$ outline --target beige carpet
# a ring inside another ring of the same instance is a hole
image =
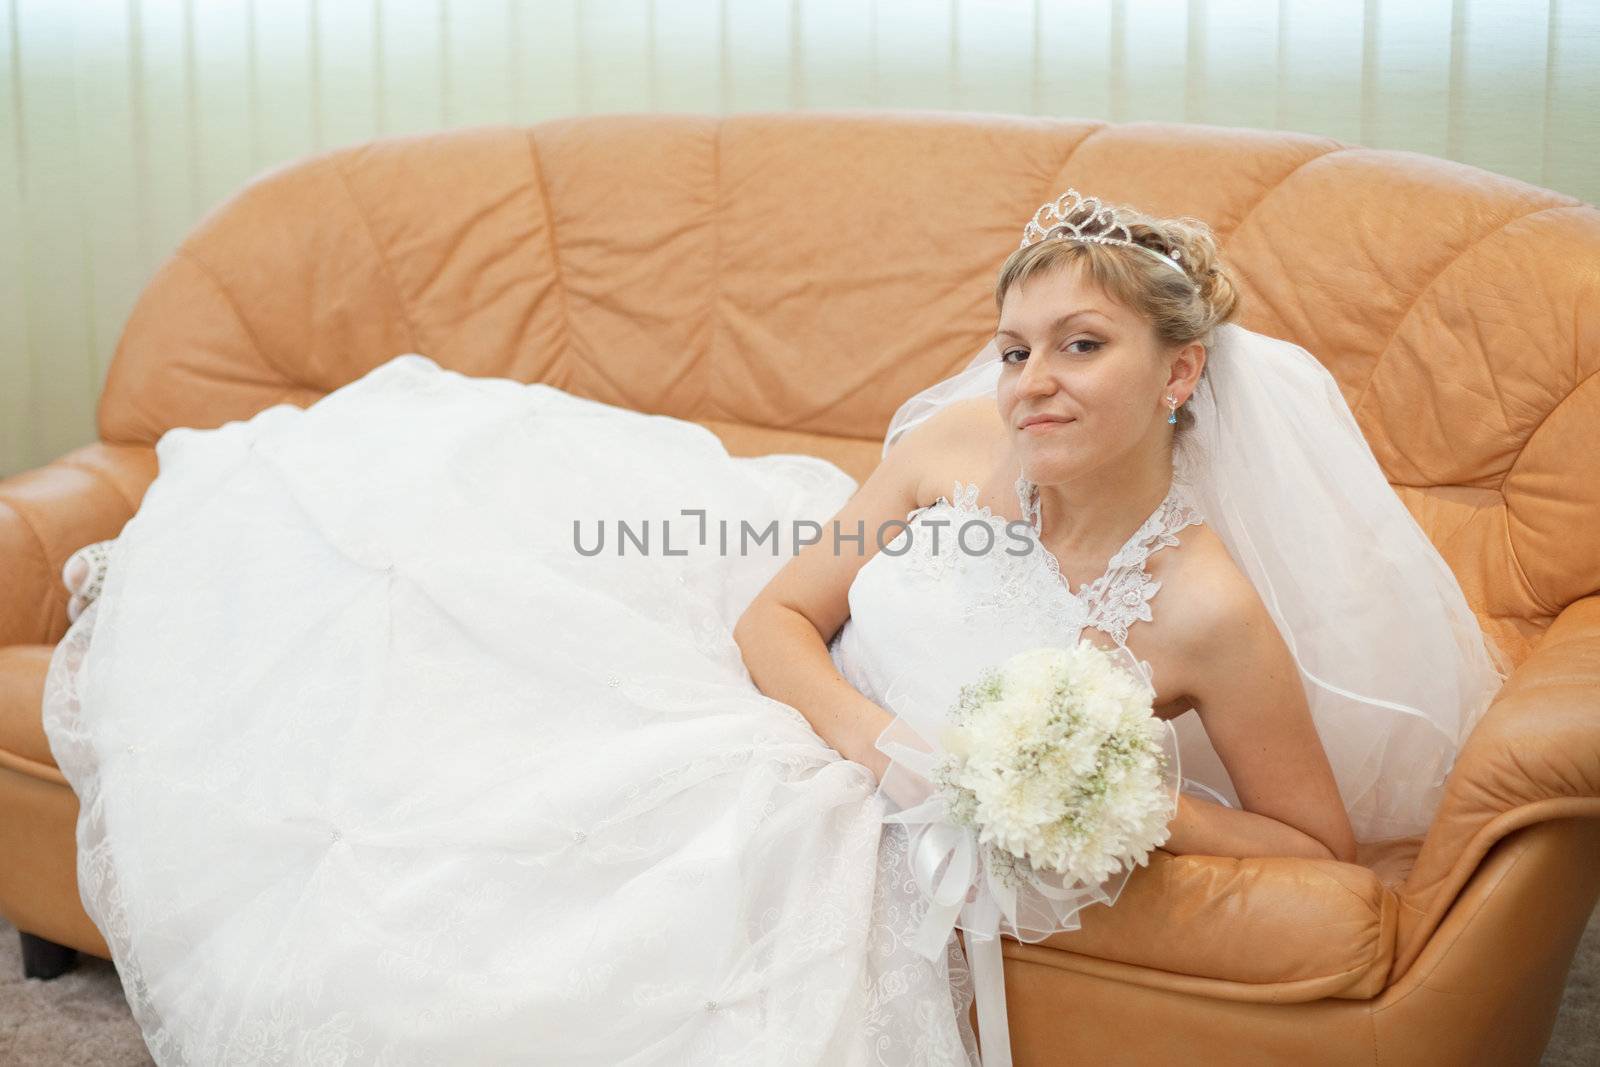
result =
[[[83,956],[74,970],[50,982],[22,979],[18,938],[13,928],[0,918],[0,1065],[43,1067],[117,1067],[152,1064],[124,1000],[117,973],[109,962]],[[1600,909],[1596,909],[1577,950],[1552,1038],[1541,1067],[1594,1067],[1600,1063]]]

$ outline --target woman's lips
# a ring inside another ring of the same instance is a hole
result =
[[[1067,425],[1076,420],[1048,418],[1029,423],[1021,428],[1026,432],[1038,434],[1048,432]]]

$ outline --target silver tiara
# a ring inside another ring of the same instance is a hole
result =
[[[1132,232],[1113,207],[1105,205],[1096,197],[1082,197],[1075,188],[1070,188],[1057,199],[1041,206],[1026,226],[1019,248],[1050,238],[1130,247],[1152,256],[1187,277],[1187,272],[1180,263],[1181,253],[1176,248],[1168,255],[1132,240]],[[1070,221],[1091,205],[1092,209],[1077,223]],[[1101,230],[1121,236],[1109,236]]]

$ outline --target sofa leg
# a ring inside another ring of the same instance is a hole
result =
[[[53,979],[72,969],[77,959],[77,950],[19,930],[24,974],[25,978]]]

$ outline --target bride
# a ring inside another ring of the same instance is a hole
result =
[[[546,385],[461,376],[416,353],[399,356],[303,410],[283,404],[213,430],[172,429],[157,445],[161,472],[120,537],[105,547],[103,579],[52,658],[43,712],[52,750],[79,797],[79,884],[87,911],[105,935],[146,1042],[158,1063],[977,1064],[972,977],[956,937],[931,961],[910,945],[929,905],[884,789],[896,709],[945,707],[953,689],[1015,650],[1085,639],[1132,652],[1156,691],[1154,714],[1176,725],[1185,779],[1163,848],[1175,853],[1355,858],[1355,840],[1422,831],[1454,755],[1503,675],[1452,576],[1387,485],[1326,371],[1305,351],[1232,324],[1237,298],[1205,224],[1108,208],[1071,190],[1038,212],[999,274],[997,335],[963,371],[906,401],[888,428],[883,462],[860,487],[832,463],[795,453],[736,459],[698,424],[591,402]],[[985,1036],[983,1060],[1005,1063],[1000,1034]]]

